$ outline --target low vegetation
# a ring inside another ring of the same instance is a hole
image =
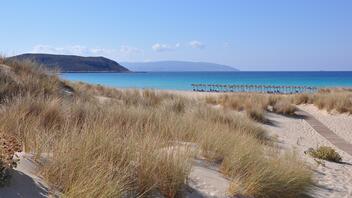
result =
[[[342,161],[342,157],[332,148],[327,146],[321,146],[316,149],[311,150],[309,153],[312,157],[324,160],[340,163]]]
[[[313,94],[304,94],[294,95],[292,98],[293,103],[298,104],[313,104],[320,109],[324,109],[330,112],[335,111],[341,113],[352,113],[352,90],[350,89],[344,89],[340,88],[342,89],[323,89],[318,92],[319,93]]]
[[[244,115],[224,109],[209,107],[205,102],[159,91],[147,90],[120,90],[81,83],[62,82],[54,75],[42,70],[32,63],[9,62],[5,60],[0,61],[8,67],[1,66],[0,87],[1,94],[0,113],[0,133],[18,139],[26,152],[33,152],[39,161],[44,155],[46,161],[41,168],[41,174],[57,189],[67,197],[142,197],[163,195],[165,197],[174,197],[181,196],[192,166],[192,160],[199,152],[189,145],[196,145],[203,157],[218,163],[223,173],[229,177],[232,182],[229,192],[232,196],[238,194],[257,197],[296,197],[309,192],[312,187],[312,174],[308,168],[292,154],[283,155],[276,151],[264,130]],[[218,98],[207,99],[208,103],[215,99],[214,104],[220,104],[227,108],[249,111],[248,116],[259,121],[263,120],[263,115],[271,99],[267,98],[263,100],[258,98],[248,99],[245,94],[236,99],[225,95]],[[259,109],[249,109],[255,103]]]
[[[221,105],[225,109],[229,109],[239,111],[244,111],[249,118],[256,121],[261,122],[266,122],[265,113],[267,111],[272,111],[276,113],[287,115],[292,115],[296,113],[297,108],[293,105],[289,96],[277,95],[272,95],[256,93],[233,93],[231,94],[221,94],[217,96],[207,96],[205,99],[206,103],[213,105]]]
[[[297,110],[298,109],[287,100],[281,100],[277,102],[273,105],[273,111],[280,114],[289,115],[294,115]]]
[[[330,112],[335,111],[341,113],[352,113],[352,89],[340,88],[338,89],[321,89],[318,93],[312,94],[301,94],[285,95],[281,94],[273,95],[257,93],[229,93],[219,94],[215,96],[206,96],[205,101],[207,104],[216,105],[220,105],[226,109],[228,109],[245,112],[250,119],[260,122],[265,122],[265,112],[270,111],[285,115],[294,115],[298,108],[294,105],[307,104],[313,104],[320,109],[324,109]]]
[[[266,121],[265,115],[265,111],[263,109],[259,108],[252,107],[254,108],[250,108],[246,110],[247,116],[252,119],[259,122],[265,123]]]
[[[252,156],[247,153],[235,153],[239,159],[240,164],[231,164],[231,168],[229,174],[235,174],[237,179],[230,184],[229,192],[232,194],[238,194],[238,193],[255,197],[272,198],[277,198],[286,197],[290,198],[303,197],[307,195],[311,189],[309,187],[312,183],[312,173],[296,158],[295,154],[285,154],[287,155],[274,158],[268,160],[264,160],[256,155]],[[286,182],[290,180],[292,182]]]

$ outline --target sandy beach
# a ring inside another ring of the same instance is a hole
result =
[[[313,129],[304,119],[289,117],[272,113],[267,113],[268,118],[272,124],[262,124],[269,134],[277,138],[277,146],[283,151],[290,150],[294,150],[299,157],[303,159],[314,172],[314,179],[317,185],[312,193],[312,197],[331,198],[339,197],[344,198],[352,197],[352,156],[337,148]],[[314,105],[300,105],[299,107],[310,113],[325,124],[341,137],[347,140],[352,137],[352,133],[347,133],[350,131],[352,118],[351,116],[344,114],[330,114],[325,111],[317,109]],[[310,148],[315,148],[319,146],[329,146],[334,148],[342,157],[344,163],[337,163],[325,161],[323,165],[318,163],[310,156],[303,153]],[[219,179],[219,178],[212,179],[211,176],[203,185],[197,186],[202,190],[207,184]],[[200,174],[201,176],[207,173],[207,171],[199,172],[198,168],[195,168],[194,174]],[[213,190],[209,195],[219,195],[219,190]],[[203,95],[198,93],[192,96],[196,97]],[[226,191],[222,191],[222,196],[226,196]],[[188,91],[187,95],[192,95]],[[223,181],[222,186],[226,185]],[[223,187],[219,189],[224,189]]]
[[[274,113],[267,112],[264,116],[269,120],[268,124],[260,124],[275,140],[280,151],[294,151],[298,157],[302,159],[314,172],[314,180],[317,185],[312,192],[312,197],[332,198],[337,197],[345,198],[352,197],[352,156],[337,148],[313,129],[303,118],[299,117],[285,116]],[[198,158],[193,161],[192,170],[188,177],[187,186],[184,192],[185,197],[191,198],[208,197],[227,197],[229,185],[231,181],[219,171],[218,165],[209,162],[203,159]],[[16,193],[28,197],[50,197],[49,186],[41,178],[37,172],[37,164],[32,161],[30,155],[21,153],[19,166],[13,171],[15,172],[12,184],[8,187],[0,188],[0,197],[16,197]],[[314,105],[298,105],[299,108],[310,113],[317,119],[323,123],[335,133],[342,138],[352,143],[352,124],[351,126],[352,116],[345,114],[336,114],[317,109]],[[334,148],[342,157],[344,163],[337,163],[325,161],[318,161],[303,153],[310,148],[316,148],[319,146],[329,146]],[[184,91],[167,91],[167,93],[181,95],[196,100],[204,99],[205,96],[213,96],[221,93],[207,93]],[[98,100],[103,103],[108,102],[111,98],[101,96],[97,96]],[[213,108],[223,108],[219,105],[214,105]],[[20,193],[17,189],[21,189]]]
[[[299,157],[303,159],[312,170],[313,170],[317,186],[312,193],[312,197],[331,198],[339,197],[344,198],[352,197],[352,156],[341,150],[331,143],[317,132],[302,118],[285,116],[273,113],[267,113],[266,115],[271,124],[260,124],[272,136],[277,137],[277,146],[283,151],[290,150],[294,150]],[[190,176],[191,183],[190,184],[195,192],[188,194],[188,197],[225,197],[227,192],[226,188],[229,184],[228,180],[220,174],[214,166],[198,160],[194,165],[193,170]],[[299,108],[310,113],[340,137],[351,143],[352,143],[352,116],[347,114],[329,113],[324,110],[320,110],[312,104],[298,105]],[[323,161],[324,165],[320,164],[310,156],[303,153],[310,148],[316,148],[319,146],[329,146],[335,149],[342,157],[344,163],[338,163]],[[168,93],[177,94],[197,100],[209,96],[220,95],[220,93],[194,92],[190,91],[167,91]],[[221,108],[218,104],[213,108]]]
[[[336,134],[350,143],[352,143],[352,115],[351,115],[347,113],[343,113],[343,114],[335,112],[328,112],[325,110],[320,110],[315,106],[311,104],[306,104],[308,105],[299,105],[299,108],[312,114],[315,118],[321,122]]]
[[[54,197],[81,198],[183,198],[352,198],[352,55],[352,27],[348,22],[352,21],[352,1],[253,1],[238,0],[210,1],[138,1],[138,3],[127,1],[64,1],[3,1],[0,16],[4,18],[0,35],[0,198],[50,198]]]
[[[287,117],[271,113],[268,113],[268,118],[272,121],[273,125],[263,125],[271,135],[273,135],[277,137],[279,147],[284,150],[290,149],[294,149],[297,153],[312,169],[315,173],[315,180],[318,185],[314,192],[313,197],[322,197],[326,198],[331,197],[343,197],[347,198],[352,196],[352,156],[351,156],[334,146],[318,133],[303,119]],[[332,162],[324,161],[325,166],[323,165],[319,165],[313,158],[303,153],[309,148],[315,148],[318,146],[331,146],[342,156],[343,160],[341,164]],[[315,111],[315,115],[320,115],[324,116],[324,112],[319,111]],[[345,121],[344,125],[348,125],[349,123]],[[337,125],[341,123],[336,123]]]

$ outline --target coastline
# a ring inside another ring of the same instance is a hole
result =
[[[340,87],[347,88],[352,88],[352,72],[340,72],[336,73],[326,72],[316,72],[312,73],[302,72],[246,72],[243,71],[239,72],[137,72],[129,72],[125,73],[111,72],[87,72],[83,73],[77,72],[60,73],[60,77],[65,80],[82,81],[89,83],[102,85],[110,87],[143,88],[170,90],[192,90],[192,84],[200,84],[239,85],[284,86],[302,86],[324,88],[336,88]]]
[[[346,90],[327,90],[314,96],[301,94],[293,95],[273,94],[205,92],[175,90],[112,88],[67,80],[63,81],[58,77],[25,65],[3,66],[4,82],[13,84],[6,93],[9,99],[1,112],[1,126],[8,135],[3,137],[10,145],[18,139],[22,141],[25,153],[20,148],[15,155],[28,156],[17,169],[10,167],[15,173],[22,172],[28,180],[27,187],[19,190],[34,189],[35,193],[43,188],[33,188],[38,185],[45,186],[43,194],[49,194],[49,187],[58,186],[63,195],[80,195],[82,187],[88,195],[104,193],[157,193],[165,195],[180,193],[192,193],[187,197],[194,198],[200,195],[207,197],[219,197],[243,195],[250,196],[259,196],[267,193],[271,197],[281,197],[290,193],[292,198],[304,193],[315,194],[325,198],[347,196],[352,193],[351,156],[340,150],[323,137],[298,114],[295,104],[311,103],[320,98],[321,108],[332,108],[338,111],[350,111],[348,103],[342,103],[344,98],[349,99],[351,92]],[[337,163],[316,159],[304,152],[319,146],[328,146],[337,151],[342,157],[342,163]],[[351,114],[326,125],[332,128],[337,125],[346,127],[352,120]],[[46,155],[45,162],[36,164],[26,162],[40,159]],[[16,193],[19,187],[15,185],[6,189]],[[316,117],[321,116],[321,110],[310,111]],[[345,138],[349,130],[347,127],[340,135]],[[153,191],[145,192],[142,186],[147,186]],[[30,97],[21,97],[13,94],[30,95]],[[325,119],[330,119],[334,115],[327,114]],[[185,192],[184,186],[194,190]],[[96,158],[93,171],[91,162]],[[37,181],[41,184],[34,184],[28,181]],[[111,178],[112,173],[120,176]],[[347,104],[346,108],[338,104]],[[100,187],[91,189],[91,185]],[[9,141],[7,136],[14,137]],[[77,173],[77,177],[69,176]],[[336,128],[338,133],[342,128]],[[44,178],[41,182],[38,178]]]

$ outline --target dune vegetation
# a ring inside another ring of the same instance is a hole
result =
[[[335,149],[332,148],[328,146],[320,146],[319,148],[313,149],[308,152],[312,157],[324,160],[340,163],[342,160],[342,158],[339,153],[336,152]]]
[[[45,70],[30,62],[17,62],[0,59],[0,134],[13,137],[22,145],[24,151],[33,153],[38,161],[45,158],[41,168],[41,173],[51,186],[67,197],[144,197],[155,196],[174,197],[181,196],[191,170],[193,159],[200,156],[217,163],[222,173],[231,180],[229,195],[239,194],[261,198],[272,197],[299,197],[309,193],[313,187],[312,173],[294,153],[283,154],[277,150],[264,130],[245,115],[231,109],[248,110],[250,117],[256,120],[263,120],[262,116],[269,103],[274,106],[275,100],[267,96],[263,101],[261,96],[248,98],[244,95],[238,99],[229,95],[225,95],[218,98],[197,99],[153,90],[122,90],[86,84],[61,81],[54,73]],[[225,108],[214,108],[206,103],[222,104]],[[4,161],[1,157],[0,169]],[[287,114],[287,110],[279,110]]]
[[[235,110],[241,112],[245,112],[248,117],[253,120],[260,122],[266,122],[265,113],[267,111],[273,112],[286,115],[293,115],[297,109],[292,103],[292,100],[290,96],[282,95],[273,95],[257,93],[223,93],[225,94],[220,94],[212,96],[207,96],[205,99],[206,103],[213,105],[221,105],[224,109],[228,109]]]
[[[226,109],[230,109],[246,113],[247,116],[253,120],[260,122],[265,122],[265,112],[268,111],[285,115],[294,115],[297,110],[296,105],[305,104],[314,104],[317,108],[326,110],[329,112],[334,111],[340,113],[352,113],[352,90],[345,88],[336,88],[334,89],[321,89],[318,93],[310,94],[299,94],[287,95],[281,94],[273,95],[258,93],[224,93],[210,96],[206,96],[205,100],[207,104],[216,105],[220,105]]]
[[[296,95],[292,97],[292,102],[296,104],[313,104],[320,109],[324,109],[330,112],[335,111],[341,113],[352,113],[352,90],[350,89],[345,88],[342,88],[338,89],[323,89],[318,92],[319,93],[313,94],[302,94]]]

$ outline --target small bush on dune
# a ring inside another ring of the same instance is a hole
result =
[[[66,113],[61,111],[61,107],[62,103],[61,103],[60,99],[52,99],[43,110],[42,114],[42,118],[41,123],[45,129],[46,128],[51,129],[61,127],[64,121],[63,115]]]
[[[123,141],[119,141],[119,144],[114,144],[108,138],[115,138],[118,142],[118,137],[105,133],[105,136],[99,135],[101,128],[92,126],[86,126],[90,128],[80,134],[72,134],[60,140],[55,146],[56,150],[53,157],[43,169],[43,175],[58,188],[68,197],[122,197],[127,194],[136,192],[134,183],[133,166],[129,165],[129,159],[130,153],[123,147],[127,145]]]
[[[142,93],[142,95],[145,105],[150,106],[154,106],[160,104],[162,100],[162,97],[159,95],[158,95],[156,91],[150,90],[144,90]]]
[[[41,150],[45,147],[49,147],[54,137],[58,135],[60,130],[66,127],[69,123],[65,118],[67,115],[62,111],[63,107],[60,102],[61,100],[55,97],[53,98],[43,98],[39,97],[35,99],[30,97],[18,97],[10,103],[6,104],[6,108],[1,112],[0,121],[2,123],[0,126],[0,130],[20,138],[23,142],[23,145],[26,152],[36,150]]]
[[[229,108],[235,110],[240,111],[244,110],[244,105],[243,101],[245,101],[243,95],[241,94],[234,96],[235,95],[226,94],[222,94],[224,95],[220,95],[219,99],[218,97],[219,104],[220,104],[225,108]]]
[[[298,109],[287,100],[279,100],[273,107],[273,111],[280,114],[289,115],[293,115],[296,111]]]
[[[216,105],[218,104],[218,100],[217,97],[211,96],[206,96],[205,100],[207,104]]]
[[[52,73],[56,72],[47,70],[36,64],[30,61],[9,61],[6,59],[3,61],[7,68],[5,72],[1,71],[5,68],[0,68],[0,95],[1,93],[0,99],[5,99],[3,98],[11,99],[15,96],[20,96],[31,95],[32,97],[39,96],[60,95],[60,87],[61,83],[59,79]]]
[[[247,110],[246,109],[247,116],[252,119],[256,121],[264,123],[266,121],[265,114],[264,110],[260,108],[251,108]]]
[[[293,99],[293,103],[298,105],[300,104],[304,104],[311,103],[313,99],[312,96],[313,95],[305,94],[296,94],[298,95],[294,95],[292,101]]]
[[[260,144],[258,140],[250,136],[244,135],[243,134],[239,136],[240,138],[231,140],[234,145],[225,153],[224,158],[221,164],[221,171],[232,178],[235,178],[241,175],[245,175],[248,170],[248,168],[254,164],[263,157],[263,149],[262,151],[263,146]]]
[[[268,105],[269,101],[267,96],[262,94],[250,93],[244,94],[246,93],[239,93],[237,94],[223,94],[221,95],[217,98],[208,97],[207,102],[210,103],[215,103],[215,102],[222,105],[223,107],[235,110],[240,111],[252,108],[256,108],[265,109]]]
[[[337,89],[320,89],[318,93],[312,94],[299,94],[291,96],[291,99],[294,104],[313,104],[320,109],[326,109],[324,110],[330,111],[335,110],[340,113],[352,113],[352,94],[350,90],[348,89],[343,89],[345,88],[340,89],[336,88]]]
[[[331,95],[323,95],[317,94],[316,96],[315,94],[314,105],[316,106],[320,109],[327,109],[325,110],[330,111],[334,109],[334,105],[336,102],[335,96]]]
[[[140,146],[138,150],[135,162],[137,166],[136,174],[138,175],[137,180],[140,191],[150,191],[146,194],[153,194],[156,190],[166,197],[172,198],[176,196],[184,186],[187,178],[191,170],[191,158],[193,155],[191,151],[184,147],[168,144],[164,147],[160,147],[160,142],[154,138],[147,137],[139,144]]]
[[[283,98],[280,96],[273,95],[269,95],[268,100],[268,105],[273,106],[279,101]]]
[[[266,158],[262,156],[257,156],[257,158],[252,160],[247,160],[248,162],[240,167],[240,174],[236,174],[235,180],[230,184],[229,193],[233,195],[239,194],[251,197],[264,198],[280,198],[282,197],[293,198],[305,196],[311,192],[313,183],[311,171],[300,161],[293,155],[289,154],[288,156],[282,157]]]
[[[342,157],[332,148],[327,146],[321,146],[316,149],[314,149],[308,153],[312,156],[312,157],[317,158],[324,160],[335,162],[339,163],[340,162],[342,161]]]
[[[171,101],[171,108],[174,112],[179,113],[184,113],[186,109],[186,102],[182,99],[177,99],[173,101]]]
[[[244,116],[241,116],[235,113],[221,111],[217,109],[207,108],[202,107],[204,106],[200,106],[197,110],[195,115],[194,115],[197,119],[201,119],[209,124],[220,125],[218,124],[224,125],[229,129],[235,131],[239,134],[243,134],[244,133],[252,136],[255,137],[260,140],[265,141],[267,138],[267,134],[265,130],[264,130],[252,121],[248,119]]]
[[[336,110],[340,113],[344,113],[349,112],[347,113],[352,113],[352,97],[350,98],[348,98],[347,96],[341,100],[336,102]]]
[[[240,194],[250,197],[267,198],[293,197],[298,197],[310,192],[313,183],[311,171],[306,167],[302,161],[298,160],[294,154],[289,153],[283,156],[269,150],[269,154],[265,152],[264,146],[258,143],[257,140],[247,136],[236,139],[231,151],[226,154],[220,169],[234,181],[230,184],[229,191],[230,195],[236,195]]]
[[[335,110],[340,113],[345,113],[347,112],[352,113],[352,94],[339,93],[335,93],[335,94],[320,96],[317,103],[318,103],[318,107],[325,109],[329,110],[327,111]]]

